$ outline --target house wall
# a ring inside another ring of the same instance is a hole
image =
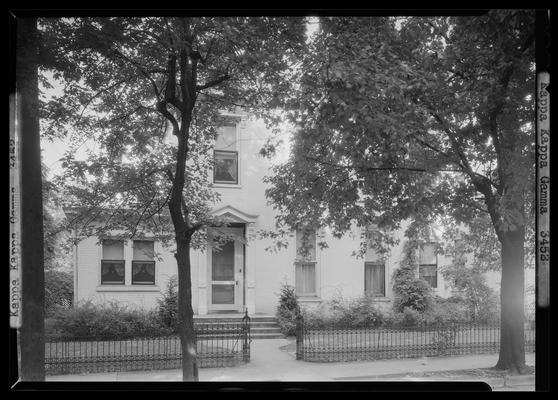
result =
[[[262,180],[264,176],[270,174],[271,161],[260,156],[259,152],[266,141],[268,133],[263,123],[244,120],[237,125],[239,160],[239,185],[214,185],[221,196],[220,202],[214,205],[215,210],[228,206],[255,217],[255,221],[247,225],[249,238],[245,251],[245,276],[244,289],[246,305],[251,313],[275,314],[282,283],[294,285],[296,248],[294,235],[288,239],[289,246],[275,253],[265,249],[272,246],[271,240],[257,237],[256,233],[261,230],[273,230],[275,226],[275,213],[265,197],[266,184]],[[130,285],[132,249],[130,242],[125,248],[127,282],[125,286],[103,287],[100,283],[100,271],[101,247],[96,244],[97,238],[89,238],[79,243],[76,253],[75,288],[76,301],[91,300],[97,302],[115,301],[134,307],[153,308],[166,287],[169,277],[176,274],[176,264],[172,250],[156,244],[156,250],[163,259],[156,262],[156,285],[152,287],[140,287]],[[346,299],[364,294],[364,260],[351,254],[359,250],[360,231],[356,228],[339,239],[332,237],[326,228],[324,238],[329,247],[322,250],[317,247],[316,264],[318,296],[313,298],[300,298],[303,304],[310,307],[319,305],[321,301],[329,299],[340,294]],[[192,272],[192,302],[195,313],[204,314],[208,312],[208,255],[206,251],[191,250]],[[400,266],[404,241],[404,225],[397,234],[399,244],[392,248],[385,265],[385,281],[386,297],[376,299],[379,307],[390,308],[393,297],[393,272]],[[438,272],[438,286],[435,293],[445,298],[452,293],[442,275]],[[490,285],[499,288],[499,272],[489,278]],[[451,261],[438,255],[438,269]]]
[[[77,266],[75,270],[75,283],[74,300],[78,303],[88,301],[98,304],[113,302],[133,308],[146,309],[153,309],[157,303],[157,299],[161,297],[161,293],[165,291],[169,278],[176,273],[176,265],[174,257],[170,250],[162,246],[159,242],[155,242],[154,250],[162,260],[156,259],[155,266],[155,286],[140,286],[131,284],[131,263],[133,256],[132,241],[125,241],[124,249],[125,269],[125,285],[101,285],[101,271],[102,247],[97,242],[97,237],[90,237],[81,241],[75,250]],[[192,271],[192,279],[197,279],[197,271]],[[197,304],[193,304],[196,309]]]

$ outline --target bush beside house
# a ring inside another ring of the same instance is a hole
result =
[[[116,337],[120,339],[126,338],[158,336],[170,334],[171,330],[161,324],[157,311],[147,311],[130,309],[117,303],[111,303],[100,305],[86,302],[71,309],[58,309],[45,325],[47,336],[56,337],[69,337],[73,338],[82,337]]]
[[[279,296],[279,300],[276,312],[277,321],[281,331],[286,336],[294,336],[296,333],[296,321],[298,316],[301,315],[301,308],[293,286],[284,283],[281,287]]]
[[[73,294],[73,275],[67,272],[58,270],[47,270],[45,273],[45,315],[47,318],[52,317],[55,312],[59,309],[68,309],[72,306]]]

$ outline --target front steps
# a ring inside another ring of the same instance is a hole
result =
[[[272,339],[283,338],[286,337],[282,334],[278,325],[276,317],[268,315],[255,314],[250,316],[250,333],[251,339]],[[234,322],[237,323],[241,321],[245,314],[209,314],[207,315],[195,315],[194,319],[196,322],[225,324]]]

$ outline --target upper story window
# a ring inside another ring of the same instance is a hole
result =
[[[238,176],[239,174],[238,161],[238,143],[237,139],[236,126],[232,125],[220,127],[215,145],[214,154],[214,183],[223,184],[239,184]]]
[[[365,294],[372,296],[385,297],[385,262],[380,258],[378,253],[374,247],[372,237],[373,239],[374,232],[367,232],[367,249],[365,254],[364,273],[364,286]]]
[[[135,240],[133,244],[132,278],[132,284],[137,285],[155,285],[155,272],[154,249],[154,242],[147,240]]]
[[[101,279],[101,284],[106,285],[124,285],[125,281],[124,241],[120,240],[106,239],[102,241]]]
[[[419,278],[420,278],[428,282],[432,288],[437,288],[437,265],[438,263],[436,251],[436,247],[435,243],[429,243],[422,245],[419,249]]]
[[[295,272],[295,291],[297,295],[308,296],[317,296],[316,273],[316,232],[313,230],[296,230],[296,249]]]

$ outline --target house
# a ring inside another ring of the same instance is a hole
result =
[[[348,297],[357,296],[366,292],[372,294],[380,306],[389,306],[393,298],[391,278],[401,259],[404,239],[390,253],[388,258],[382,261],[371,248],[362,259],[352,254],[360,248],[360,231],[356,229],[339,239],[334,238],[327,229],[310,233],[309,237],[313,244],[303,258],[297,250],[301,245],[302,232],[294,232],[288,239],[289,245],[275,252],[267,250],[273,244],[272,240],[256,235],[261,230],[273,230],[275,226],[275,215],[264,194],[266,186],[262,179],[268,173],[271,161],[258,155],[268,136],[265,125],[239,114],[230,116],[231,123],[222,127],[215,145],[215,168],[212,186],[221,193],[221,202],[214,207],[213,214],[227,219],[231,223],[227,230],[236,237],[216,252],[208,244],[205,251],[192,250],[192,304],[195,314],[200,315],[222,312],[243,312],[246,308],[250,314],[275,314],[280,288],[284,282],[294,286],[302,304],[311,306],[338,294]],[[75,246],[73,255],[76,303],[86,300],[97,302],[114,301],[147,309],[155,306],[170,277],[176,274],[176,262],[171,250],[154,240],[104,240],[100,244],[97,237],[88,237]],[[447,297],[452,290],[439,272],[441,266],[451,261],[434,253],[433,243],[424,247],[420,253],[418,274],[429,282],[436,294]],[[316,245],[317,236],[323,237],[330,247],[322,249]]]

